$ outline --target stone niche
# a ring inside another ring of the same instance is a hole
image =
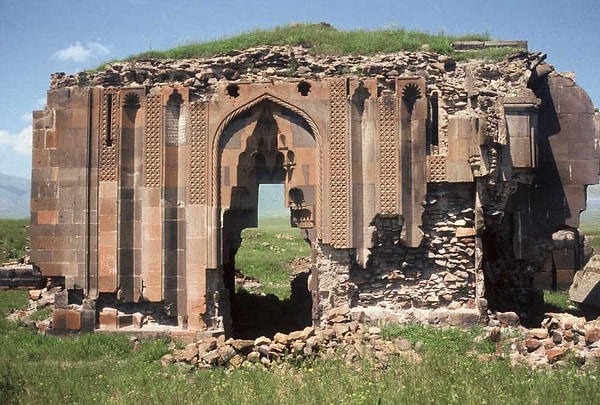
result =
[[[283,76],[282,69],[300,49],[276,49],[269,69],[238,67],[234,78],[219,59],[186,62],[186,71],[175,64],[163,68],[192,73],[178,81],[160,82],[143,60],[99,74],[92,85],[78,86],[66,79],[54,80],[45,110],[34,112],[31,218],[31,259],[43,275],[63,282],[71,297],[83,297],[87,311],[100,312],[101,328],[135,324],[135,315],[120,322],[111,305],[160,306],[173,325],[196,332],[224,331],[230,335],[235,331],[233,308],[235,260],[243,229],[257,225],[258,185],[283,183],[292,225],[301,229],[312,250],[312,264],[307,284],[312,324],[317,324],[336,308],[350,308],[353,318],[455,323],[485,315],[484,309],[532,312],[541,288],[565,287],[583,264],[579,214],[585,207],[586,185],[597,183],[599,167],[594,108],[587,94],[570,79],[550,70],[531,70],[537,55],[524,52],[497,64],[458,64],[442,56],[426,52],[342,61],[347,69],[330,70],[318,57],[300,59],[306,68]],[[144,67],[147,75],[137,84],[131,73]],[[94,329],[94,317],[86,313],[85,329]],[[246,58],[266,58],[265,53],[253,51]]]

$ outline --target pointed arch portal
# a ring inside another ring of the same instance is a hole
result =
[[[231,298],[231,314],[234,335],[241,335],[236,328],[236,318],[242,317],[241,310],[247,307],[235,293],[235,256],[241,244],[241,230],[258,226],[258,194],[260,184],[283,184],[286,204],[290,210],[290,225],[307,230],[304,234],[308,242],[315,222],[315,212],[319,193],[316,169],[318,165],[318,146],[313,127],[299,112],[263,96],[259,102],[251,103],[236,114],[223,129],[218,141],[218,198],[221,215],[221,257],[224,284]],[[294,312],[283,317],[288,325],[274,326],[276,330],[295,329],[311,324],[311,309],[308,301],[309,308],[295,308]],[[303,291],[308,294],[306,282]],[[260,328],[254,328],[257,334]]]

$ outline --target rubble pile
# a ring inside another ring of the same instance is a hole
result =
[[[161,363],[165,366],[174,363],[201,368],[209,368],[217,366],[233,368],[245,367],[249,365],[261,365],[267,368],[283,362],[301,362],[340,355],[347,362],[369,358],[374,359],[378,365],[385,366],[390,356],[401,356],[408,361],[418,363],[422,359],[408,340],[399,337],[389,341],[381,337],[381,328],[354,321],[347,322],[348,308],[332,310],[328,316],[328,325],[322,328],[309,327],[288,333],[277,333],[271,338],[262,336],[253,340],[243,339],[225,339],[224,335],[202,339],[188,344],[183,349],[174,349],[172,353],[162,356]],[[334,322],[342,318],[345,322]]]
[[[535,366],[545,366],[554,364],[558,365],[570,360],[582,365],[594,361],[600,360],[600,318],[588,321],[583,317],[579,317],[566,313],[548,313],[540,328],[524,329],[524,339],[515,339],[512,346],[511,360],[515,363],[525,363]]]

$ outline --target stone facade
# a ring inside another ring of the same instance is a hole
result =
[[[527,311],[538,297],[536,287],[556,287],[568,282],[582,265],[579,213],[585,208],[586,186],[598,182],[597,117],[588,95],[567,75],[555,73],[540,54],[521,52],[497,63],[472,62],[461,64],[448,57],[426,52],[360,57],[313,56],[302,47],[262,47],[201,60],[142,61],[113,64],[97,74],[53,75],[46,109],[34,112],[32,188],[31,259],[46,276],[63,278],[66,287],[96,301],[111,296],[124,303],[162,303],[168,315],[190,330],[232,329],[230,298],[234,291],[235,254],[240,245],[240,230],[257,225],[258,184],[283,183],[292,225],[302,229],[314,252],[308,285],[312,298],[314,324],[334,307],[378,308],[397,317],[414,310],[476,311],[491,308]]]

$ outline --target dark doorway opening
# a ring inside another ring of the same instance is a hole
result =
[[[300,229],[291,227],[290,210],[284,206],[284,184],[260,184],[258,194],[258,228],[245,228],[241,233],[241,245],[231,253],[234,265],[234,287],[231,291],[232,331],[234,337],[250,339],[263,335],[272,336],[277,332],[285,333],[311,325],[312,299],[308,287],[308,279],[311,267],[310,256],[310,245],[303,237]]]

